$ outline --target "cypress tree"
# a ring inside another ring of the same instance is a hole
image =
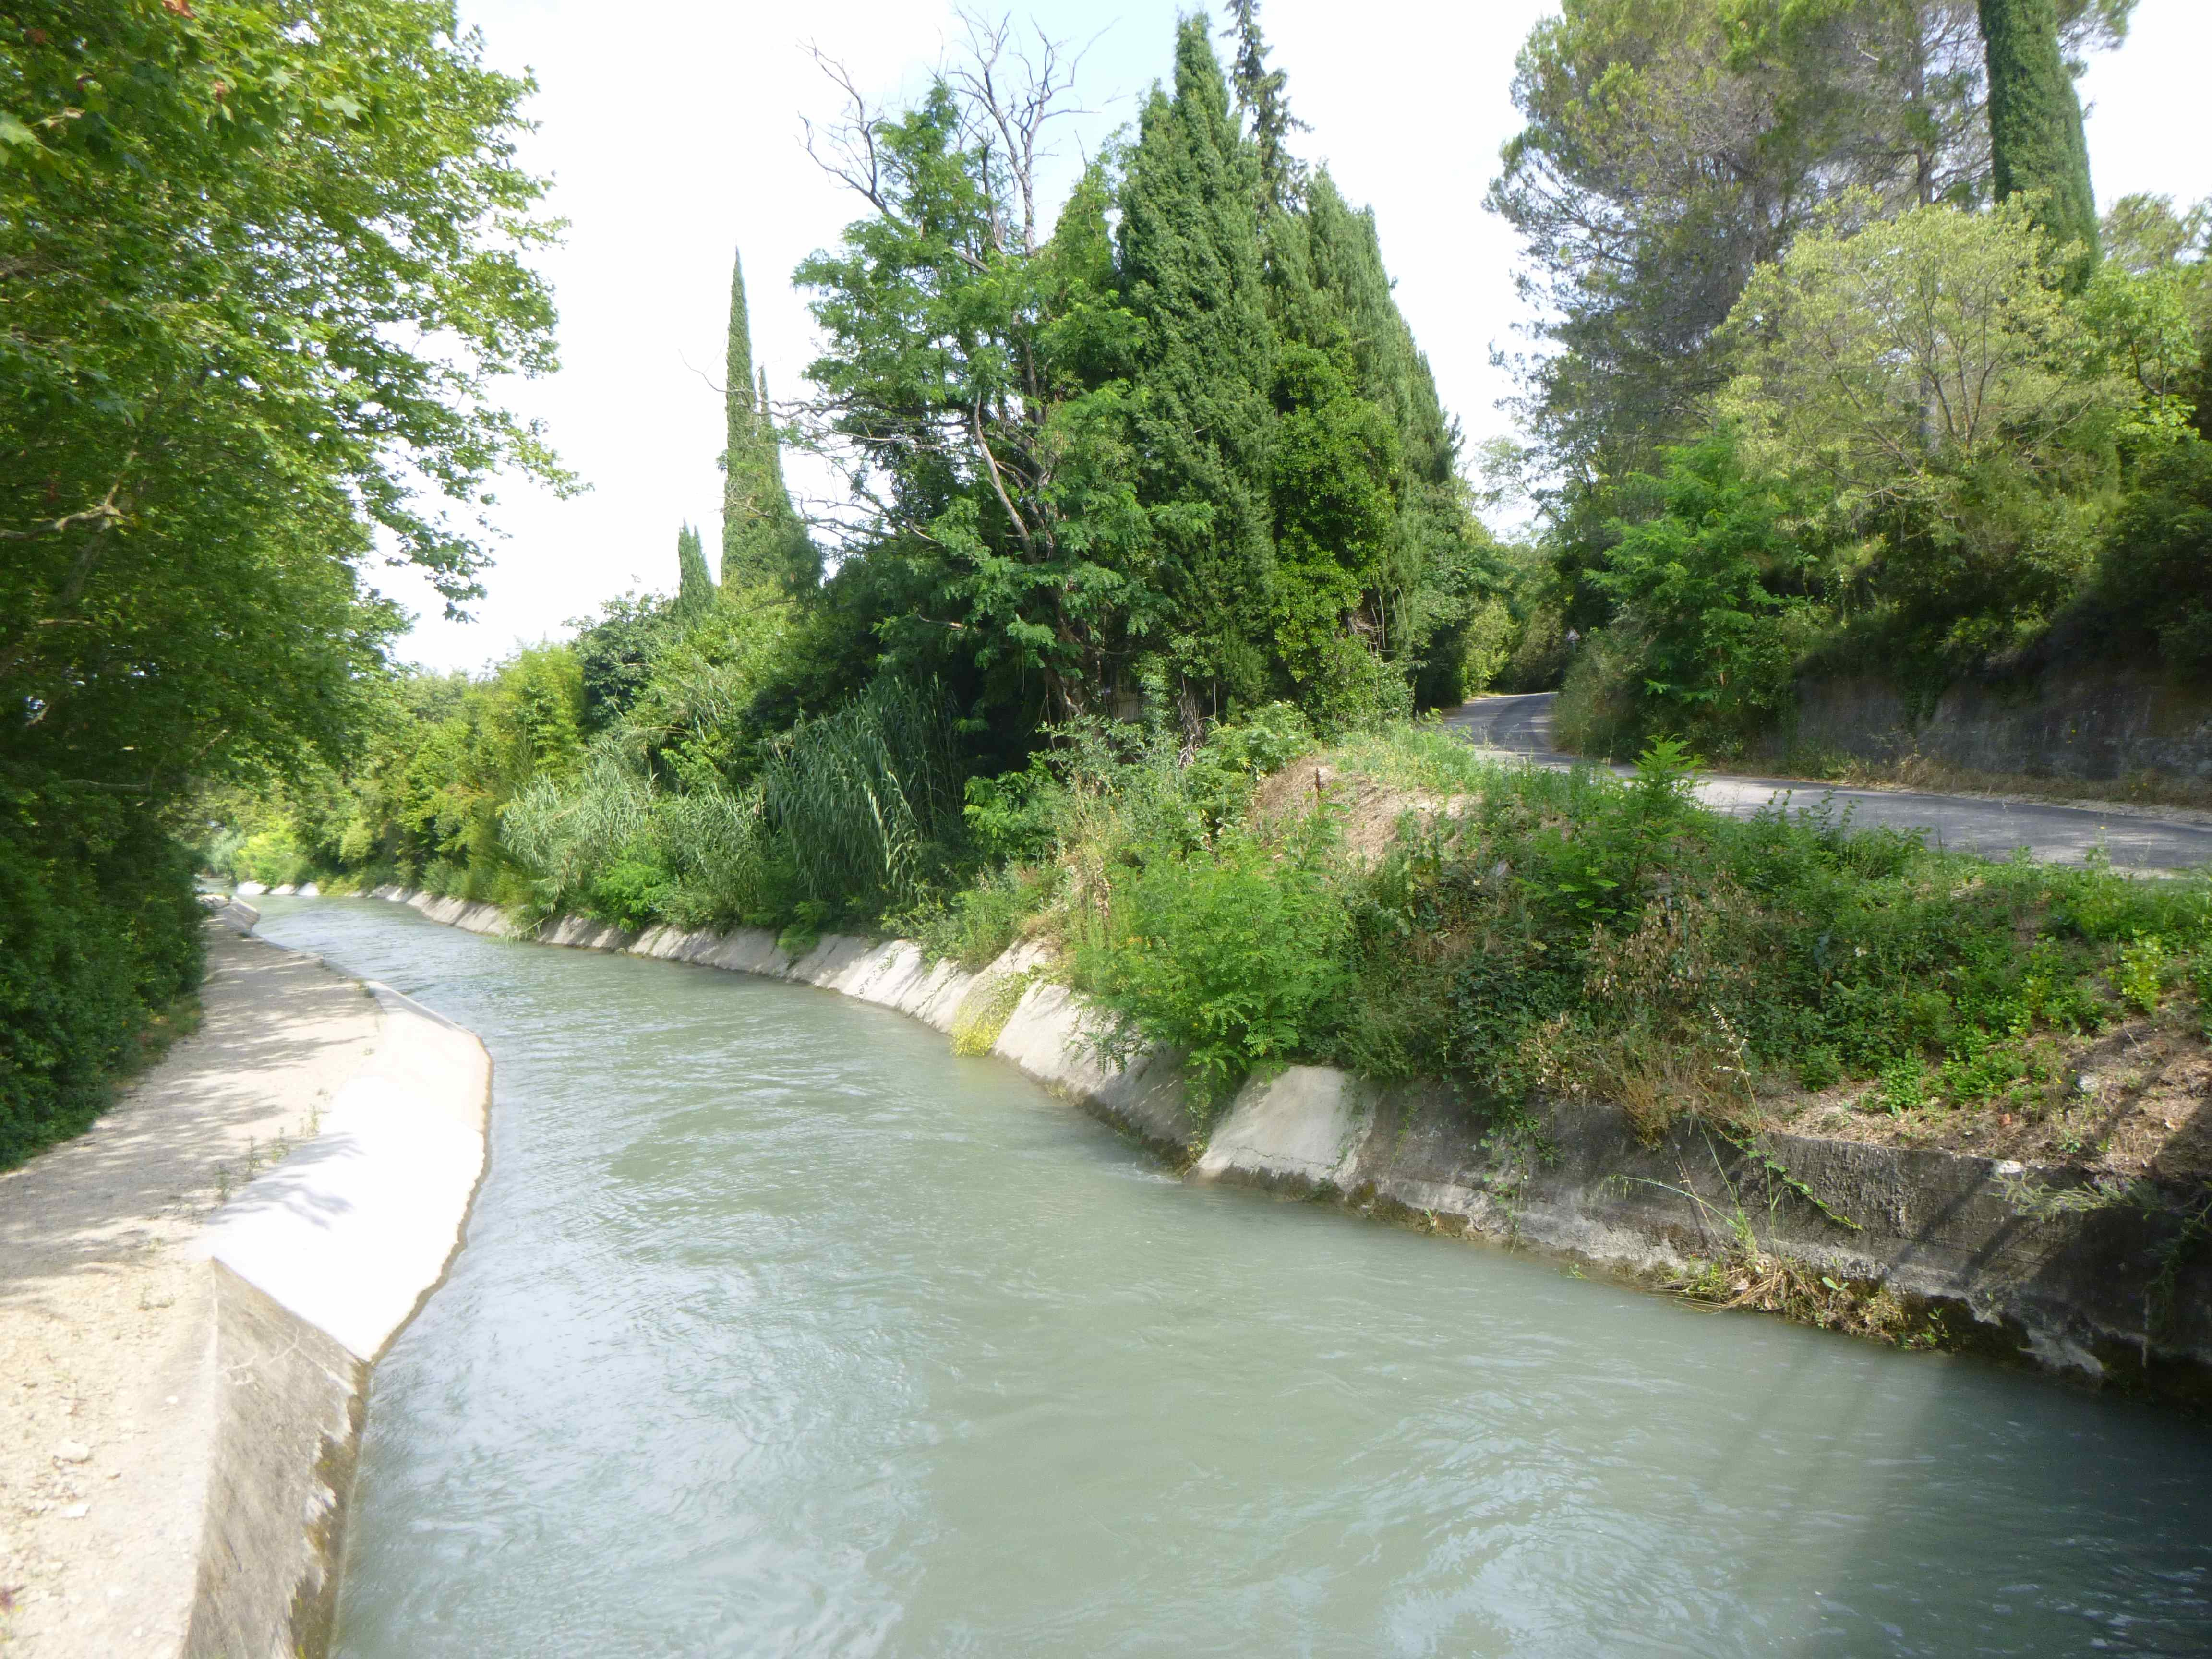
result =
[[[1238,107],[1250,124],[1250,134],[1258,167],[1261,204],[1285,211],[1296,206],[1304,181],[1304,167],[1287,150],[1290,132],[1307,130],[1306,124],[1290,115],[1285,93],[1286,73],[1267,66],[1267,46],[1258,21],[1258,0],[1231,0],[1231,27],[1223,33],[1237,42],[1231,73]]]
[[[704,554],[702,540],[697,530],[686,522],[680,529],[678,544],[679,584],[676,606],[677,617],[688,623],[703,616],[712,605],[716,587]]]
[[[1375,407],[1393,430],[1398,465],[1396,525],[1378,571],[1371,614],[1385,650],[1401,663],[1420,662],[1415,689],[1423,702],[1455,702],[1460,695],[1466,623],[1497,574],[1493,544],[1471,514],[1457,474],[1460,434],[1442,406],[1433,374],[1396,302],[1371,210],[1352,209],[1323,168],[1306,185],[1304,210],[1273,220],[1269,246],[1270,294],[1280,335],[1287,344],[1310,347],[1344,366],[1357,395]],[[1300,487],[1295,479],[1278,481],[1278,526],[1308,511],[1285,492]]]
[[[2079,289],[2098,258],[2098,228],[2080,103],[2060,47],[2053,0],[1979,0],[1979,15],[1988,64],[1990,116],[1995,195],[2001,201],[2024,191],[2046,193],[2036,217],[2059,246],[2078,243],[2081,252],[2067,268],[2068,286]]]
[[[1146,324],[1135,382],[1137,439],[1144,470],[1140,485],[1166,554],[1165,579],[1183,624],[1172,648],[1180,672],[1236,701],[1263,695],[1266,659],[1261,647],[1273,554],[1268,501],[1273,342],[1261,266],[1256,159],[1231,116],[1228,90],[1202,15],[1184,20],[1178,31],[1174,95],[1156,86],[1140,117],[1140,135],[1124,180],[1119,233],[1127,302]]]
[[[791,502],[782,476],[763,370],[757,372],[752,362],[748,312],[740,259],[733,256],[726,367],[726,447],[722,459],[725,476],[721,577],[724,586],[742,586],[767,581],[792,586],[809,586],[819,576],[819,557]]]
[[[1352,210],[1324,168],[1312,178],[1296,237],[1284,238],[1286,256],[1275,280],[1279,325],[1285,336],[1328,352],[1348,355],[1360,394],[1382,407],[1398,429],[1405,459],[1413,475],[1439,484],[1449,482],[1455,471],[1457,446],[1442,407],[1431,372],[1395,301],[1371,210]]]

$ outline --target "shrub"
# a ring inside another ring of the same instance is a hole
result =
[[[935,908],[912,929],[931,959],[949,957],[969,973],[981,969],[1018,940],[1024,921],[1039,908],[1051,885],[1048,873],[1033,868],[1018,866],[982,873],[974,884],[954,894],[948,903]]]
[[[1224,830],[1212,847],[1193,856],[1158,855],[1116,885],[1106,940],[1085,952],[1078,968],[1084,984],[1130,1030],[1185,1051],[1194,1079],[1194,1107],[1203,1114],[1218,1105],[1253,1067],[1316,1052],[1348,981],[1343,951],[1350,939],[1349,916],[1334,881],[1330,826],[1317,814],[1287,847],[1274,848],[1243,829]]]
[[[0,1169],[14,1165],[52,1142],[81,1132],[107,1103],[113,1085],[165,1010],[198,985],[202,969],[201,912],[194,899],[191,859],[154,814],[106,797],[76,792],[43,797],[11,790],[0,796]]]

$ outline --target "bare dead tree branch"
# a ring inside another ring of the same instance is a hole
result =
[[[994,148],[1004,156],[1010,183],[1018,206],[1021,251],[1027,253],[1036,250],[1040,220],[1037,168],[1054,152],[1043,143],[1046,126],[1059,118],[1097,112],[1066,102],[1092,41],[1075,49],[1036,28],[1034,43],[1018,43],[1010,15],[994,21],[986,14],[963,6],[955,10],[966,32],[966,61],[940,71],[945,82],[962,96],[964,137],[979,145]]]

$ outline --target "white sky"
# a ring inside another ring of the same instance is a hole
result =
[[[854,198],[823,176],[801,148],[801,118],[834,118],[838,100],[802,48],[809,41],[852,67],[861,85],[890,102],[915,91],[959,29],[944,0],[835,0],[809,7],[725,0],[461,0],[495,64],[538,76],[526,163],[554,180],[551,210],[571,222],[565,245],[540,258],[561,307],[562,372],[511,389],[514,407],[544,420],[561,455],[592,488],[565,502],[525,483],[504,490],[494,520],[507,532],[469,624],[447,623],[428,588],[403,572],[387,573],[386,589],[421,617],[399,653],[436,667],[480,667],[633,587],[672,589],[678,522],[701,525],[711,556],[719,544],[720,369],[731,249],[744,252],[756,353],[778,398],[794,394],[813,349],[811,322],[789,272],[857,215]],[[1495,404],[1511,390],[1490,349],[1515,347],[1514,238],[1480,205],[1500,145],[1519,125],[1509,96],[1514,56],[1528,29],[1556,1],[1264,0],[1261,19],[1296,113],[1310,125],[1299,151],[1329,165],[1350,201],[1373,204],[1401,305],[1472,444],[1510,427]],[[2212,193],[2212,167],[2201,133],[2203,70],[2212,62],[2212,7],[2203,0],[2141,0],[2128,45],[2096,62],[2082,84],[2098,200],[2146,190],[2190,200]],[[1140,93],[1170,71],[1176,0],[1042,0],[1026,10],[1054,38],[1096,39],[1084,65],[1083,100],[1098,112],[1062,129],[1071,153],[1133,118]],[[792,480],[802,490],[828,486],[799,464]]]

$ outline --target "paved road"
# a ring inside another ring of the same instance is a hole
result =
[[[2212,861],[2212,827],[2130,815],[2107,815],[2086,808],[2009,803],[1963,797],[1843,787],[1801,780],[1711,775],[1698,786],[1699,799],[1718,810],[1746,816],[1785,793],[1796,806],[1811,806],[1829,797],[1838,812],[1849,807],[1854,825],[1925,830],[1936,844],[2001,859],[2023,845],[2040,861],[2081,863],[2101,837],[2116,866],[2135,869],[2187,869]],[[1527,757],[1534,763],[1563,766],[1573,763],[1551,744],[1552,693],[1477,697],[1445,719],[1478,745]]]

